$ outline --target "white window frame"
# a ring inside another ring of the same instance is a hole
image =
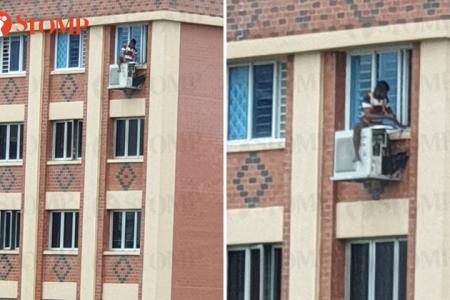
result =
[[[26,71],[26,67],[24,64],[24,40],[28,38],[26,34],[12,34],[7,37],[10,38],[19,36],[20,38],[19,63],[19,71],[12,71],[10,70],[11,48],[11,43],[9,43],[8,58],[8,70],[7,72],[3,72],[3,54],[4,38],[0,38],[0,51],[0,73],[9,74],[25,73]]]
[[[141,61],[140,65],[145,65],[147,62],[147,57],[146,53],[147,47],[147,28],[148,28],[146,23],[131,23],[133,24],[128,24],[120,25],[116,26],[115,33],[115,62],[118,62],[120,55],[121,54],[117,53],[118,49],[118,34],[119,28],[126,28],[128,31],[128,43],[131,39],[131,29],[130,31],[131,26],[141,26],[142,28],[142,34],[140,40],[141,50],[142,51],[138,52],[139,60]]]
[[[140,210],[109,210],[110,217],[109,238],[109,247],[110,251],[116,251],[120,252],[135,251],[141,249],[137,247],[138,233],[140,231],[137,224],[138,224],[137,219],[141,217]],[[121,236],[121,248],[113,248],[113,219],[114,213],[122,213]],[[126,217],[126,213],[134,213],[134,231],[133,248],[125,248]],[[139,223],[141,224],[141,219]],[[140,236],[139,239],[140,241]]]
[[[21,214],[20,210],[0,210],[3,212],[10,215],[10,229],[9,231],[10,239],[9,241],[10,245],[9,247],[5,247],[5,243],[6,227],[4,228],[2,233],[3,237],[2,245],[0,247],[1,250],[18,250],[20,245],[19,243],[20,233],[17,229],[18,229],[18,225],[20,221],[17,220],[17,216],[20,216]],[[13,228],[14,226],[14,231],[16,235],[14,240],[15,244],[13,248],[12,244]],[[13,214],[16,214],[15,223],[16,224],[12,224],[13,217],[12,219]],[[3,221],[1,218],[1,214],[0,216],[0,230],[3,225]]]
[[[141,133],[144,134],[144,128],[141,128],[141,120],[144,120],[144,122],[143,126],[145,127],[145,119],[142,117],[137,117],[135,118],[118,118],[114,119],[114,144],[113,142],[114,151],[113,151],[115,160],[116,159],[138,159],[142,158],[144,154],[143,153],[139,155],[141,143],[140,138]],[[129,121],[132,120],[137,120],[138,122],[137,141],[137,154],[139,154],[134,156],[130,156],[128,155],[129,125]],[[124,155],[122,156],[118,156],[116,152],[117,140],[117,121],[125,121],[125,128]]]
[[[226,117],[227,123],[226,130],[227,144],[230,145],[255,144],[264,143],[281,142],[286,139],[280,137],[280,120],[281,88],[281,82],[280,69],[279,65],[281,61],[273,60],[268,60],[266,61],[259,61],[236,64],[231,64],[227,66],[227,74],[230,74],[230,70],[231,68],[247,66],[249,70],[248,78],[249,82],[248,87],[248,95],[247,126],[247,136],[245,139],[235,140],[228,140],[228,124],[229,120],[228,116],[229,112],[229,97],[228,93],[229,89],[229,78],[227,75],[227,90],[226,88],[227,98]],[[271,64],[274,66],[273,83],[273,88],[272,119],[272,130],[271,137],[256,138],[252,138],[253,128],[253,66],[260,65],[268,65]]]
[[[67,40],[66,59],[66,67],[59,67],[57,66],[58,50],[58,41],[60,37],[61,39],[62,34],[60,31],[57,35],[56,33],[55,43],[54,68],[56,70],[77,70],[82,69],[84,68],[83,63],[84,41],[84,36],[86,33],[85,29],[80,32],[79,52],[78,63],[78,67],[69,67],[70,53],[70,33],[66,30],[67,35],[65,36]]]
[[[49,233],[48,248],[51,250],[75,250],[79,247],[75,247],[77,236],[75,235],[77,226],[76,222],[78,211],[50,211],[49,222]],[[55,213],[59,213],[61,214],[60,223],[61,228],[60,229],[60,239],[59,243],[60,247],[52,247],[52,240],[53,218],[53,214]],[[72,247],[68,248],[64,248],[64,234],[65,218],[67,214],[71,214],[73,219],[72,222]]]
[[[394,112],[399,119],[400,123],[407,125],[409,122],[409,102],[410,98],[409,89],[411,74],[412,76],[407,55],[402,55],[402,52],[413,50],[411,45],[400,45],[402,46],[390,47],[380,47],[376,48],[352,50],[347,52],[346,63],[346,75],[345,108],[345,128],[350,130],[350,116],[351,94],[351,56],[368,55],[372,55],[372,61],[371,80],[372,90],[375,88],[377,75],[376,54],[396,51],[400,61],[402,63],[398,65],[398,75],[397,82],[402,82],[402,86],[397,88],[397,98],[399,102],[397,104],[397,111]],[[411,59],[410,55],[409,59]]]
[[[82,138],[82,132],[78,132],[77,139],[75,142],[75,125],[79,126],[80,122],[83,123],[83,120],[77,120],[57,120],[52,123],[53,128],[52,147],[52,160],[81,160],[82,156],[79,155],[78,150],[79,139]],[[60,158],[55,158],[56,152],[56,126],[59,122],[64,124],[64,143],[63,147],[64,157]],[[67,143],[68,123],[72,123],[72,152],[70,156],[68,156],[67,149]]]
[[[399,250],[400,242],[407,242],[407,238],[387,238],[385,239],[375,239],[353,240],[347,242],[345,252],[345,300],[350,300],[350,290],[351,284],[350,280],[351,276],[351,245],[358,244],[369,244],[369,264],[368,285],[369,295],[367,300],[375,300],[375,286],[376,246],[377,243],[390,242],[394,242],[394,252],[393,275],[393,300],[398,300],[399,276]]]
[[[23,160],[24,159],[19,157],[21,156],[20,150],[20,148],[22,141],[23,127],[23,123],[0,123],[0,125],[6,125],[7,127],[6,149],[5,155],[6,159],[0,159],[0,162],[19,162]],[[9,148],[10,142],[10,134],[11,126],[18,126],[18,132],[17,153],[17,158],[12,160],[9,156],[10,146]]]

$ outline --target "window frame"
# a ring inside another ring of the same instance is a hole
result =
[[[141,242],[140,239],[140,235],[141,231],[137,224],[138,218],[141,219],[141,210],[135,210],[131,209],[127,210],[120,210],[114,209],[109,211],[109,250],[119,252],[136,251],[140,251],[140,247],[141,246],[137,247],[138,240],[139,238],[139,246]],[[121,248],[113,248],[113,225],[114,213],[122,213],[121,236]],[[134,227],[133,232],[134,236],[133,241],[133,248],[125,248],[126,220],[126,213],[134,213]],[[139,224],[142,225],[142,220],[139,220]],[[139,236],[137,235],[139,231]]]
[[[20,246],[20,223],[21,211],[19,210],[0,210],[0,229],[2,232],[2,238],[0,241],[1,242],[0,246],[0,250],[18,250]],[[10,218],[9,239],[9,247],[5,247],[6,242],[5,238],[6,232],[6,227],[2,229],[4,222],[2,218],[1,217],[3,211],[6,214],[10,214]],[[15,233],[15,235],[14,240],[13,237],[13,233]],[[12,240],[16,244],[13,246]],[[13,219],[15,220],[15,224],[13,224]],[[13,214],[15,214],[15,218],[13,218]]]
[[[410,95],[409,90],[410,86],[411,70],[408,59],[411,60],[412,56],[411,53],[412,45],[400,45],[396,46],[392,46],[371,48],[361,48],[347,51],[346,60],[345,109],[345,129],[350,130],[350,126],[351,88],[351,81],[352,77],[351,70],[351,56],[372,55],[371,84],[371,89],[375,88],[377,73],[376,54],[397,51],[400,63],[397,67],[398,71],[397,77],[397,81],[403,83],[401,88],[397,88],[397,95],[398,103],[396,112],[394,112],[399,119],[400,123],[409,125],[409,104],[411,95]],[[401,53],[405,51],[410,51],[409,57]]]
[[[274,60],[249,61],[251,62],[229,64],[227,67],[227,87],[226,91],[227,95],[227,99],[226,116],[227,124],[226,128],[227,132],[226,136],[228,145],[257,144],[262,143],[284,141],[285,137],[280,137],[280,133],[281,97],[281,83],[282,77],[280,73],[280,64],[284,61],[272,59]],[[272,129],[270,137],[254,138],[252,137],[253,131],[253,104],[254,100],[253,95],[254,77],[253,66],[262,65],[269,65],[269,64],[273,65],[274,71],[273,75],[272,110]],[[229,105],[229,79],[230,69],[238,67],[245,67],[246,65],[249,69],[248,80],[248,97],[247,120],[247,137],[244,139],[228,140]]]
[[[139,154],[141,146],[141,142],[140,135],[145,133],[145,117],[131,117],[129,118],[114,118],[114,134],[113,139],[114,137],[113,147],[114,147],[113,151],[114,159],[139,159],[143,158],[144,154],[145,153]],[[137,155],[128,155],[129,127],[129,120],[138,120],[137,143],[136,145],[137,149]],[[124,156],[118,156],[116,152],[117,152],[117,121],[125,121],[125,131],[124,152]],[[143,136],[144,145],[145,144],[144,140],[145,136]],[[141,119],[143,121],[141,124]]]
[[[24,124],[19,122],[15,122],[11,123],[0,123],[1,126],[7,125],[6,148],[5,155],[5,159],[0,159],[0,163],[13,162],[19,162],[23,161],[23,138]],[[17,147],[17,158],[15,159],[11,159],[9,154],[10,150],[10,145],[11,141],[10,138],[11,126],[18,126],[18,135],[17,140],[18,138]]]
[[[367,300],[375,300],[375,281],[376,251],[376,244],[386,242],[393,242],[394,244],[393,283],[393,290],[392,292],[394,300],[398,300],[399,276],[399,256],[400,242],[408,242],[407,237],[402,237],[398,238],[367,239],[355,240],[350,240],[346,242],[345,253],[345,278],[344,276],[345,284],[345,300],[350,300],[351,276],[351,246],[355,244],[369,244],[369,252],[368,285],[369,295]]]
[[[86,31],[85,30],[81,30],[79,40],[79,48],[78,67],[69,67],[70,55],[70,36],[71,36],[68,30],[66,31],[67,35],[66,34],[67,42],[67,48],[66,53],[67,51],[66,63],[66,67],[59,67],[57,66],[58,50],[58,41],[60,37],[61,36],[66,33],[57,32],[59,33],[57,34],[56,35],[55,40],[54,61],[54,70],[77,70],[82,69],[84,68],[83,63],[84,41],[84,37],[86,33]]]
[[[136,62],[136,64],[141,65],[145,65],[147,62],[147,38],[148,24],[146,23],[126,23],[128,24],[123,24],[115,26],[115,40],[114,44],[115,48],[114,52],[115,52],[114,58],[117,63],[120,56],[118,52],[118,34],[119,28],[127,28],[128,32],[128,41],[130,41],[131,37],[131,26],[141,26],[142,28],[142,34],[140,40],[141,49],[140,53],[138,50],[138,55],[140,59],[140,63]]]
[[[78,248],[78,244],[77,240],[79,236],[75,234],[77,231],[77,218],[79,222],[79,212],[74,210],[57,210],[49,212],[49,231],[48,250],[54,250],[58,251],[77,250]],[[52,247],[52,242],[53,220],[53,213],[60,213],[60,239],[59,243],[60,247]],[[73,219],[72,222],[72,230],[71,234],[72,242],[72,247],[68,248],[64,247],[64,232],[65,220],[66,214],[71,214]],[[78,219],[77,217],[78,214]]]
[[[81,128],[81,135],[79,126],[84,124],[82,119],[74,119],[72,120],[56,120],[52,122],[52,160],[59,161],[78,161],[82,159],[82,149],[78,149],[80,138],[83,139],[83,133]],[[63,147],[64,157],[60,158],[56,158],[56,126],[59,122],[64,124],[64,143]],[[68,123],[72,123],[72,152],[71,157],[67,156],[67,141]],[[79,134],[75,134],[77,130]],[[84,145],[82,143],[81,147]],[[77,137],[77,139],[74,138]]]
[[[1,51],[0,56],[0,74],[18,74],[26,72],[26,64],[24,64],[24,55],[27,55],[28,53],[24,53],[24,44],[25,44],[24,40],[29,38],[27,34],[15,33],[13,33],[6,37],[4,37],[0,38],[0,47]],[[17,71],[12,71],[10,70],[11,64],[10,62],[11,58],[11,42],[9,42],[8,57],[8,71],[6,72],[3,71],[3,65],[4,55],[3,50],[4,42],[4,38],[11,38],[13,37],[20,37],[19,56],[19,70]],[[27,40],[27,44],[28,46],[28,42]]]

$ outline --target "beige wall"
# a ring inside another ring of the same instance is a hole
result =
[[[77,282],[43,282],[43,299],[52,299],[77,300]]]
[[[319,271],[318,265],[319,257],[318,235],[319,209],[319,188],[320,150],[319,152],[322,98],[321,88],[322,84],[321,63],[321,53],[295,54],[294,66],[293,115],[292,166],[291,177],[300,184],[291,184],[290,260],[289,275],[289,299],[312,300],[318,297],[316,280],[318,279]],[[304,147],[304,140],[313,143],[308,147]],[[311,80],[312,84],[304,86],[305,79]]]
[[[450,184],[450,153],[448,149],[448,134],[450,130],[450,93],[449,89],[450,63],[450,40],[437,40],[422,42],[420,52],[420,79],[418,159],[416,241],[415,276],[415,299],[450,299],[450,266],[448,259],[450,255]]]
[[[1,280],[0,283],[0,296],[1,298],[10,299],[15,299],[17,296],[18,286],[18,282],[16,281],[5,281]]]
[[[23,122],[25,117],[25,105],[23,104],[9,104],[11,105],[3,104],[5,105],[0,105],[0,122]]]
[[[119,299],[134,300],[138,300],[138,291],[139,287],[138,284],[119,284],[105,283],[107,284],[103,284],[103,295],[102,299],[105,300],[115,300]]]
[[[74,102],[58,102],[50,103],[49,108],[49,120],[54,120],[77,119],[83,119],[83,101],[76,101]]]
[[[142,191],[108,191],[106,198],[106,209],[141,209],[142,205]]]
[[[81,198],[80,192],[47,192],[45,202],[45,210],[76,210],[80,209],[80,196]]]
[[[22,193],[0,193],[0,210],[20,210],[21,208]]]
[[[110,101],[110,118],[126,117],[130,117],[145,116],[145,98],[136,98],[134,99],[119,99]]]

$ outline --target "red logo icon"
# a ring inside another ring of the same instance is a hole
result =
[[[12,23],[13,24],[11,16],[7,13],[3,11],[0,11],[0,37],[7,36],[10,31],[12,27]]]

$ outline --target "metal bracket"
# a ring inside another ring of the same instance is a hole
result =
[[[365,188],[367,192],[371,195],[373,200],[379,200],[384,192],[384,187],[386,184],[384,181],[380,180],[366,180],[368,181],[363,181],[364,188]]]

